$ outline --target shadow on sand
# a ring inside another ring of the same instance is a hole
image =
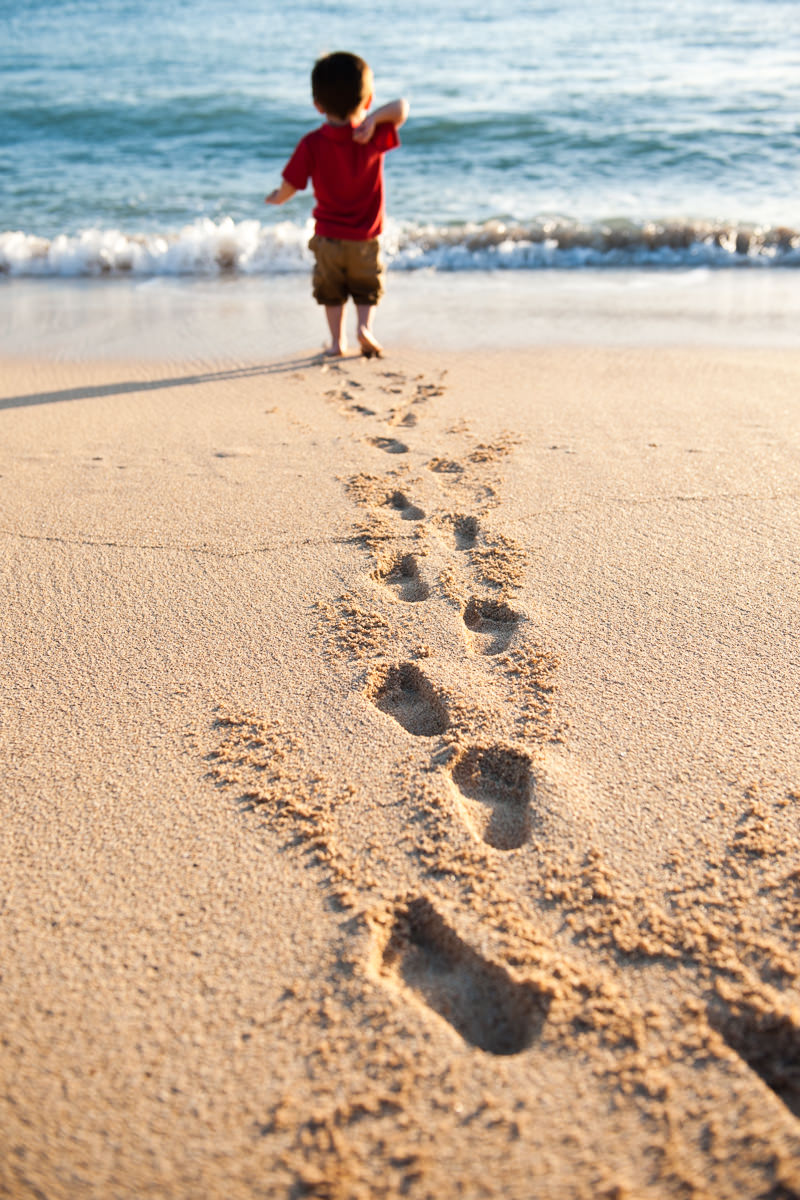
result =
[[[0,410],[46,404],[99,398],[185,386],[190,386],[285,373],[322,364],[325,360],[322,353],[275,363],[151,380],[131,381],[122,381],[14,396],[0,396]]]

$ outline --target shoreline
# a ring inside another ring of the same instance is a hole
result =
[[[454,351],[560,346],[742,347],[788,349],[800,347],[800,272],[787,270],[699,271],[624,271],[390,272],[375,326],[387,348]],[[0,354],[84,359],[205,357],[243,361],[314,352],[324,341],[324,316],[310,297],[308,277],[302,274],[254,278],[184,279],[0,279]]]

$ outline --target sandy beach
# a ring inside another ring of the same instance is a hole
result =
[[[452,333],[436,296],[393,281],[378,331],[391,351],[382,359],[323,362],[316,351],[323,329],[302,288],[275,309],[262,345],[247,283],[199,291],[25,284],[0,289],[9,318],[0,360],[0,1194],[19,1200],[503,1198],[503,1200],[790,1200],[800,1196],[800,345],[761,298],[737,332],[733,299],[703,326],[650,280],[647,304],[623,286],[613,339],[575,316],[567,280],[550,318],[527,339],[513,295],[502,327],[476,297],[453,300],[473,314]]]

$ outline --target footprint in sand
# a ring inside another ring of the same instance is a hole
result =
[[[417,425],[419,418],[415,413],[401,409],[394,409],[390,414],[388,421],[388,425],[398,426],[402,426],[406,428],[411,428]]]
[[[359,403],[352,403],[340,408],[340,412],[348,415],[369,417],[376,416],[376,411],[368,407]]]
[[[435,518],[435,524],[448,538],[452,538],[452,548],[460,552],[467,552],[475,546],[479,531],[478,521],[476,517],[462,514],[449,514],[443,517]]]
[[[423,519],[425,515],[424,510],[410,502],[402,491],[395,491],[387,498],[386,503],[388,506],[399,513],[401,519],[405,520],[418,521]]]
[[[800,1119],[800,1024],[787,1013],[774,1012],[743,1000],[709,1014],[709,1021],[729,1046],[783,1103],[796,1118]]]
[[[336,402],[341,402],[339,412],[348,416],[376,416],[376,411],[360,403],[351,391],[344,388],[334,388],[325,393],[326,399]],[[349,381],[349,386],[355,388],[362,388],[361,384],[354,381]]]
[[[379,710],[391,716],[412,735],[430,737],[443,733],[449,727],[449,717],[445,703],[416,665],[408,663],[380,668],[372,674],[366,693]]]
[[[540,1035],[549,1011],[551,996],[531,982],[516,982],[503,967],[484,958],[456,934],[426,898],[415,898],[399,909],[378,965],[378,974],[384,982],[406,987],[453,1027],[466,1042],[490,1054],[514,1055],[528,1048]]]
[[[435,457],[426,464],[429,470],[437,474],[445,477],[456,478],[462,475],[464,471],[464,465],[456,461],[439,457]]]
[[[459,515],[453,518],[452,526],[455,548],[460,551],[467,551],[475,545],[478,534],[478,522],[475,517]]]
[[[532,826],[531,805],[534,783],[530,760],[526,755],[510,748],[497,746],[488,748],[472,747],[459,754],[450,768],[451,777],[458,792],[458,801],[468,826],[479,839],[495,849],[509,851],[519,848],[529,840]]]
[[[395,555],[390,561],[380,566],[373,574],[372,578],[391,590],[401,600],[412,603],[426,600],[430,594],[430,588],[420,577],[418,561],[413,554]]]
[[[386,391],[393,390],[402,390],[402,385],[407,382],[407,376],[401,372],[384,370],[381,373],[383,377],[390,382],[382,386],[382,390]]]
[[[370,439],[370,444],[390,454],[404,454],[408,452],[408,446],[397,439],[389,437],[375,437]]]
[[[490,599],[479,599],[474,597],[469,600],[463,614],[463,618],[467,633],[467,642],[470,650],[487,655],[495,655],[506,649],[521,617],[504,602]]]

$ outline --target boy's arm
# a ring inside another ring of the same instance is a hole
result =
[[[353,131],[353,138],[356,142],[364,144],[370,141],[373,136],[377,125],[383,123],[391,123],[397,128],[406,121],[409,111],[409,104],[404,98],[400,98],[383,105],[367,115],[362,124]]]
[[[272,191],[265,199],[265,203],[275,205],[280,205],[286,202],[296,193],[297,189],[283,179],[279,187]]]

